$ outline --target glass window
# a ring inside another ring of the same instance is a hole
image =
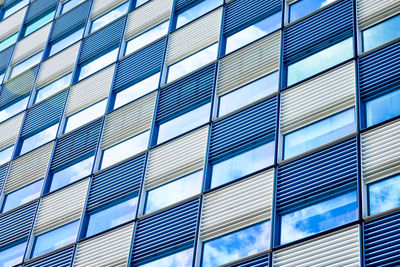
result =
[[[237,179],[269,166],[274,164],[275,144],[273,141],[237,155],[231,158],[215,164],[212,168],[212,172],[211,189],[221,185]]]
[[[305,152],[326,144],[352,133],[355,131],[355,119],[354,108],[344,111],[305,127],[288,134],[284,136],[284,158],[286,159]]]
[[[206,103],[208,104],[203,105],[188,112],[180,116],[166,122],[160,125],[159,127],[157,143],[161,143],[174,137],[184,133],[199,126],[208,122],[209,120],[211,103]]]
[[[6,195],[5,198],[2,212],[5,212],[17,207],[21,205],[37,198],[41,195],[40,194],[43,182],[43,179],[42,179],[24,187]]]
[[[303,17],[308,14],[325,6],[338,0],[300,0],[289,6],[290,10],[289,11],[289,22],[292,22],[298,19]]]
[[[5,72],[0,72],[0,84],[2,84],[4,76],[5,76]]]
[[[302,209],[282,216],[281,221],[281,235],[280,240],[281,244],[284,244],[315,234],[349,223],[357,219],[357,199],[356,192],[354,191],[332,198]]]
[[[14,145],[11,146],[0,151],[0,165],[1,165],[11,160],[12,155],[13,153]]]
[[[190,22],[203,15],[219,6],[223,4],[223,0],[204,0],[198,2],[200,3],[183,12],[177,15],[176,25],[176,29]]]
[[[205,65],[209,63],[217,58],[218,44],[214,44],[202,50],[201,50],[182,60],[168,67],[168,83],[181,77]]]
[[[161,266],[166,267],[187,267],[192,266],[193,252],[193,248],[188,249],[162,258],[139,266],[144,267],[157,267]]]
[[[287,75],[287,85],[289,86],[303,80],[338,64],[346,60],[351,58],[353,55],[353,38],[349,38],[314,54],[307,57],[288,66]]]
[[[26,26],[24,36],[26,36],[42,27],[52,20],[54,17],[56,10],[53,10],[53,11],[43,16],[37,20],[31,23]]]
[[[10,36],[4,40],[0,42],[0,51],[1,51],[13,44],[17,41],[18,35],[19,33],[18,32]]]
[[[86,159],[85,159],[74,164],[68,167],[54,173],[53,172],[52,179],[50,189],[50,191],[53,191],[65,186],[87,176],[91,174],[93,164],[94,160],[94,156],[91,157]]]
[[[136,51],[146,46],[156,40],[160,38],[168,33],[169,21],[166,21],[145,32],[140,35],[135,37],[127,42],[126,45],[125,55],[127,55]]]
[[[400,90],[397,90],[384,95],[366,102],[366,113],[367,127],[371,126],[400,115]]]
[[[118,48],[116,48],[109,52],[81,66],[81,68],[79,74],[79,80],[80,80],[90,75],[107,66],[117,60],[118,54]]]
[[[24,140],[23,141],[21,150],[20,155],[21,155],[38,147],[52,140],[56,137],[58,127],[58,123],[55,124],[36,134]]]
[[[178,179],[154,189],[148,191],[145,212],[146,214],[160,209],[190,197],[197,194],[201,193],[203,177],[203,171],[201,170]]]
[[[83,27],[79,29],[70,34],[64,38],[58,41],[51,44],[49,49],[49,57],[50,57],[58,52],[71,45],[82,38],[84,31],[84,27]]]
[[[392,40],[400,36],[400,15],[391,18],[366,30],[362,31],[363,41],[363,51],[367,51]]]
[[[86,0],[69,0],[69,1],[62,4],[61,14],[65,13],[77,6],[81,3],[85,1]]]
[[[37,91],[36,96],[35,103],[37,103],[55,94],[65,88],[69,86],[72,78],[72,73],[70,73],[66,75],[41,88]]]
[[[280,11],[246,28],[226,38],[226,54],[227,54],[244,46],[249,43],[258,39],[274,31],[275,30],[280,28],[282,15]]]
[[[135,218],[138,198],[134,196],[134,198],[127,200],[107,208],[97,212],[89,215],[88,224],[86,234],[86,236],[91,236],[127,222],[132,220]]]
[[[15,115],[24,110],[25,110],[26,107],[29,99],[29,96],[28,96],[24,98],[23,99],[0,111],[0,122],[2,122]]]
[[[145,3],[151,0],[136,0],[136,8]]]
[[[76,240],[79,224],[79,220],[74,222],[73,222],[60,227],[40,235],[35,238],[35,240],[32,252],[32,258],[39,256],[69,244],[75,242]]]
[[[269,95],[278,90],[279,78],[279,72],[275,72],[248,84],[238,89],[221,96],[220,95],[219,102],[219,108],[218,115],[222,116],[231,112],[237,109],[245,106],[257,100]]]
[[[102,163],[101,168],[105,168],[114,164],[122,160],[134,155],[147,149],[149,137],[149,131],[146,131],[116,145],[103,151]]]
[[[270,245],[270,220],[262,223],[245,228],[215,239],[205,242],[203,247],[202,266],[206,267],[217,266],[231,262],[269,249]]]
[[[372,215],[389,210],[400,206],[400,175],[387,179],[379,181],[368,186],[369,204],[369,215]]]
[[[5,267],[9,267],[17,265],[21,263],[22,263],[25,250],[26,246],[26,242],[23,242],[23,243],[10,247],[1,251],[0,252],[0,266]]]
[[[29,0],[20,0],[15,4],[5,9],[4,13],[3,18],[4,19],[8,17],[16,12],[29,3]]]
[[[65,133],[69,132],[103,115],[105,112],[106,107],[107,103],[107,99],[105,99],[101,101],[75,114],[71,116],[66,119],[66,126]]]
[[[117,93],[115,98],[114,109],[115,109],[124,105],[158,88],[159,81],[160,77],[160,73],[159,72],[155,74],[139,82],[138,82],[131,86]]]
[[[42,57],[43,51],[42,51],[38,53],[25,60],[18,64],[12,67],[10,73],[9,79],[10,79],[22,73],[32,67],[40,63]]]
[[[90,28],[90,32],[93,32],[110,23],[123,15],[128,12],[129,5],[129,1],[128,1],[114,9],[100,17],[94,20],[91,24]]]

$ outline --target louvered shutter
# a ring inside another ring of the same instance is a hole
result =
[[[5,121],[0,124],[0,150],[2,150],[7,147],[13,145],[16,141],[19,131],[24,115],[25,112],[24,112]]]
[[[3,40],[15,33],[19,31],[23,22],[24,17],[27,9],[27,7],[23,8],[4,20],[0,22],[0,40]]]
[[[24,264],[25,267],[51,267],[55,266],[60,267],[68,267],[71,265],[73,257],[74,251],[74,246],[60,250],[55,253],[52,253],[43,257],[40,257],[34,260]]]
[[[93,0],[93,3],[90,16],[91,20],[93,20],[105,13],[111,11],[111,10],[125,2],[129,2],[126,0]]]
[[[400,10],[400,2],[393,0],[382,0],[378,1],[372,0],[357,0],[357,14],[358,24],[359,28],[363,28],[368,26],[373,23],[385,18],[389,17],[390,15],[398,13]]]
[[[44,15],[52,10],[55,10],[57,6],[58,2],[58,0],[36,0],[30,3],[27,15],[25,19],[25,24],[27,24]]]

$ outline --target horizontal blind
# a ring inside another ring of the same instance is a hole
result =
[[[373,23],[388,17],[393,14],[399,13],[400,9],[400,3],[395,0],[382,0],[378,1],[374,0],[357,0],[357,11],[358,27],[362,28],[366,27]]]
[[[239,267],[270,267],[270,256],[269,252],[268,254],[264,254],[251,258],[250,259],[246,258],[243,260],[239,262],[232,266]]]
[[[15,33],[19,31],[23,22],[24,17],[27,9],[27,7],[24,7],[9,17],[0,22],[0,40],[3,40]]]
[[[187,7],[192,5],[193,4],[197,2],[197,0],[176,0],[175,3],[175,10],[173,11],[178,12],[179,12]]]
[[[3,184],[5,180],[8,170],[9,164],[3,164],[0,168],[0,190],[1,192],[3,188]]]
[[[15,45],[11,45],[13,46],[10,46],[4,50],[0,52],[0,71],[6,70],[6,68],[7,68],[13,53]]]
[[[2,150],[7,147],[13,145],[16,141],[19,131],[24,115],[25,111],[5,121],[0,124],[0,150]]]
[[[60,267],[70,267],[71,265],[74,254],[74,246],[59,250],[57,250],[57,252],[41,257],[38,258],[33,261],[29,261],[29,262],[24,264],[25,267],[51,267],[55,266]]]
[[[27,24],[37,19],[41,19],[39,18],[46,13],[51,11],[52,10],[56,11],[55,10],[58,4],[59,0],[36,0],[32,2],[31,2],[29,6],[28,12],[24,23]]]
[[[93,0],[93,2],[90,16],[91,20],[93,20],[103,14],[110,11],[121,4],[125,2],[127,2],[127,0]]]

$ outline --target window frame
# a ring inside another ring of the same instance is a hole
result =
[[[123,4],[122,2],[121,4],[106,12],[94,19],[92,20],[91,18],[88,24],[88,34],[90,34],[94,33],[122,17],[128,13],[129,13],[130,7],[130,0],[126,0]],[[127,5],[126,10],[127,8],[126,12],[121,15],[102,25],[93,30],[93,23],[99,20],[100,19],[105,17],[120,8],[122,9],[123,5],[124,6]]]
[[[56,8],[52,9],[53,10],[48,11],[32,21],[27,24],[26,24],[23,26],[22,35],[24,39],[26,37],[37,31],[46,25],[52,22],[56,16]],[[53,14],[52,18],[48,21],[43,24],[39,27],[28,33],[27,32],[29,27],[33,25],[46,17],[51,15],[52,14]]]

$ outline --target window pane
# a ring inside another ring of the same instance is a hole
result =
[[[301,0],[289,6],[290,8],[290,17],[289,21],[291,22],[300,18],[320,8],[336,1],[338,0]]]
[[[2,84],[5,74],[5,72],[1,72],[3,73],[0,73],[0,84]]]
[[[0,51],[1,51],[13,44],[17,41],[18,35],[19,33],[17,32],[6,39],[0,42]]]
[[[281,244],[285,244],[305,237],[349,223],[357,219],[357,199],[356,192],[352,190],[352,192],[327,200],[302,209],[286,215],[283,215],[281,219]]]
[[[103,115],[105,112],[106,107],[107,103],[107,99],[105,99],[100,102],[93,105],[67,118],[66,125],[65,133],[69,132]]]
[[[118,54],[118,48],[115,49],[90,62],[83,65],[82,66],[80,70],[79,76],[79,80],[80,80],[107,66],[113,62],[117,60]]]
[[[218,266],[224,264],[249,256],[269,249],[270,245],[270,221],[267,221],[260,224],[254,225],[215,239],[204,243],[202,261],[202,266]]]
[[[6,10],[5,8],[3,19],[4,19],[16,12],[29,3],[29,0],[20,0],[19,2],[14,5],[9,7]]]
[[[160,267],[158,266],[167,267],[188,267],[192,266],[193,252],[193,248],[188,249],[162,258],[152,262],[144,264],[138,266],[145,267]]]
[[[0,111],[0,122],[2,122],[15,115],[24,110],[25,110],[26,107],[29,99],[29,96],[28,96],[12,105]]]
[[[287,81],[288,86],[303,80],[327,69],[336,65],[346,60],[351,58],[353,55],[353,39],[349,38],[314,54],[307,57],[299,61],[288,66]]]
[[[149,213],[158,210],[167,206],[178,202],[192,196],[200,193],[202,188],[203,175],[203,171],[199,171],[194,173],[178,179],[165,185],[159,187],[155,189],[148,191],[147,196],[147,200],[146,204],[145,213]]]
[[[159,129],[157,143],[161,143],[174,137],[184,133],[199,126],[208,122],[209,120],[211,104],[209,103],[188,112],[178,117],[164,123],[159,126]]]
[[[270,141],[269,143],[262,145],[251,150],[240,154],[219,163],[215,164],[212,168],[212,173],[211,188],[213,188],[237,179],[261,169],[268,167],[274,163],[274,159],[275,143]]]
[[[37,181],[18,190],[6,195],[5,198],[2,212],[5,212],[21,205],[39,197],[40,195],[41,190],[43,182],[43,179]]]
[[[41,88],[37,91],[36,96],[35,103],[37,103],[44,99],[49,97],[55,94],[65,88],[69,86],[72,78],[72,73],[69,73],[61,78]]]
[[[102,232],[111,228],[132,220],[135,218],[138,197],[133,198],[115,205],[100,211],[89,216],[88,226],[87,229],[86,236],[91,236],[98,233]]]
[[[12,155],[14,147],[13,145],[9,147],[0,151],[0,165],[1,165],[11,160]]]
[[[363,36],[363,44],[364,48],[363,51],[367,51],[376,47],[392,40],[400,36],[400,15],[398,15],[385,21],[362,32]]]
[[[24,140],[23,141],[21,150],[20,155],[21,155],[38,147],[52,140],[56,137],[58,127],[58,123],[54,125]]]
[[[72,9],[76,6],[83,2],[85,0],[71,0],[63,4],[62,5],[61,13],[59,14],[62,14]]]
[[[379,123],[392,118],[396,116],[400,115],[400,90],[397,90],[372,100],[366,102],[366,118],[368,127]]]
[[[49,57],[62,50],[67,47],[71,45],[82,38],[84,32],[84,28],[82,28],[70,34],[66,37],[50,45]]]
[[[128,1],[102,16],[93,21],[90,28],[90,32],[93,32],[97,30],[115,20],[120,17],[126,13],[127,13],[129,6],[129,1]]]
[[[9,79],[10,79],[25,71],[39,63],[40,63],[43,52],[44,51],[42,51],[23,61],[17,65],[13,66],[11,70]]]
[[[37,30],[49,22],[53,19],[56,11],[55,10],[45,15],[39,19],[32,23],[31,23],[26,27],[24,36],[26,36],[33,32]]]
[[[369,196],[369,214],[372,215],[385,211],[395,208],[400,206],[400,175],[381,181],[372,184],[368,186]]]
[[[180,14],[177,15],[176,29],[188,23],[219,6],[223,4],[223,0],[206,0],[202,1],[198,4]]]
[[[345,136],[354,132],[355,130],[355,119],[354,108],[342,112],[295,131],[284,136],[284,158],[286,159],[318,147]]]
[[[145,3],[151,0],[136,0],[136,8]]]
[[[0,266],[5,267],[10,267],[22,263],[25,250],[26,246],[26,242],[19,244],[1,251],[0,252]]]

